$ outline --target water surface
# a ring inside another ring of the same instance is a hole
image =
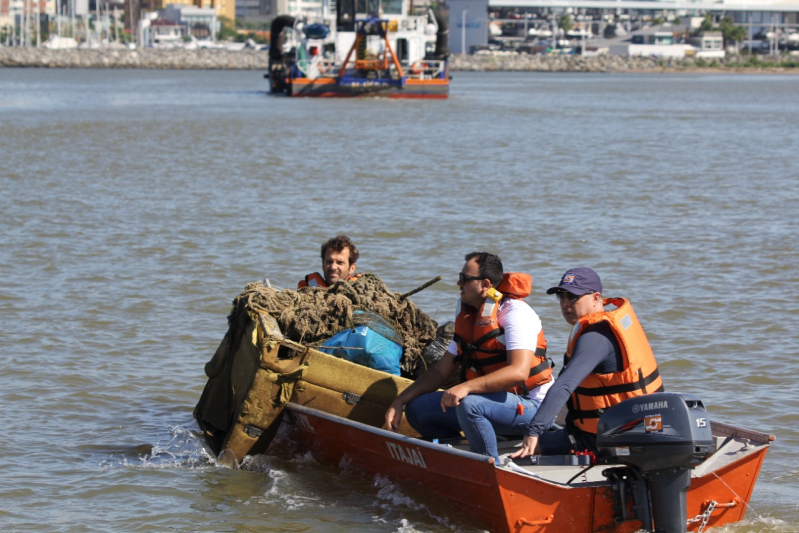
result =
[[[478,249],[499,253],[508,269],[532,273],[536,286],[529,301],[541,316],[554,354],[563,352],[568,332],[555,301],[543,293],[570,266],[591,266],[601,274],[607,294],[629,297],[649,336],[669,390],[700,394],[714,419],[776,434],[744,521],[724,532],[792,532],[798,517],[799,406],[792,377],[799,374],[797,214],[799,206],[794,118],[799,115],[799,78],[792,76],[454,73],[451,98],[443,102],[372,100],[331,101],[268,97],[261,73],[98,70],[1,69],[0,74],[0,317],[0,401],[3,406],[0,469],[0,528],[18,531],[477,531],[480,525],[415,487],[364,474],[348,465],[320,466],[311,457],[269,456],[256,459],[245,472],[219,467],[202,452],[191,413],[205,383],[203,367],[224,335],[230,303],[249,281],[265,278],[285,288],[319,266],[319,244],[337,233],[348,233],[361,249],[360,271],[378,272],[393,290],[405,292],[440,274],[447,280],[416,295],[413,301],[440,321],[451,319],[457,294],[455,281],[465,253]]]

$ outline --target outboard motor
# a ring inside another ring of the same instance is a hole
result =
[[[685,533],[687,529],[687,514],[686,495],[690,482],[691,469],[704,461],[715,449],[707,413],[701,400],[696,396],[688,394],[656,393],[626,400],[607,410],[598,420],[597,443],[600,458],[605,461],[628,465],[634,472],[633,478],[642,481],[649,496],[638,502],[636,512],[645,529],[660,533]],[[605,474],[613,477],[613,469],[607,469]]]

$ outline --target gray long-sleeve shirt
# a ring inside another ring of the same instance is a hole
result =
[[[561,371],[553,386],[548,391],[545,398],[527,429],[527,435],[540,436],[566,403],[569,397],[588,375],[592,373],[610,373],[617,372],[623,369],[623,362],[620,349],[614,334],[607,323],[602,322],[589,327],[577,340],[571,360]]]

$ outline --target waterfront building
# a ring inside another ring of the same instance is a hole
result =
[[[236,0],[236,18],[246,20],[253,22],[268,22],[272,17],[272,3],[267,0]]]
[[[192,5],[170,3],[162,12],[161,17],[165,20],[185,27],[188,35],[191,35],[198,39],[212,39],[218,34],[221,25],[218,19],[219,15],[218,11],[211,7],[199,7]]]
[[[11,34],[15,35],[19,43],[21,29],[24,25],[27,29],[26,36],[29,43],[35,44],[36,27],[35,22],[38,18],[42,23],[46,23],[48,16],[54,13],[55,7],[54,0],[0,0],[0,28],[4,28],[7,36],[6,41],[11,42]]]
[[[689,39],[689,43],[695,48],[695,57],[702,58],[722,58],[726,55],[723,46],[723,40],[722,33],[717,31],[707,31],[701,33],[697,36]]]
[[[161,45],[174,45],[182,42],[185,36],[207,41],[214,40],[220,29],[221,25],[216,12],[213,8],[182,4],[169,4],[163,9],[145,14],[139,23],[138,41],[142,46]]]
[[[0,0],[0,26],[6,25],[11,23],[13,18],[27,12],[29,18],[38,14],[45,14],[49,15],[55,13],[55,0]]]
[[[125,30],[133,31],[137,28],[131,28],[128,21],[139,21],[145,18],[144,14],[149,12],[162,11],[166,12],[171,7],[170,14],[167,19],[174,22],[179,21],[192,25],[204,25],[209,27],[213,37],[219,32],[219,17],[225,17],[233,21],[236,16],[236,0],[126,0],[124,4],[125,14]],[[191,26],[187,26],[189,35],[192,33]],[[213,21],[209,20],[209,15],[212,10],[214,15],[210,16]],[[143,29],[139,28],[137,33],[141,35]],[[175,14],[175,10],[180,11],[180,14]],[[196,31],[200,31],[198,26]]]
[[[449,2],[449,26],[450,30],[449,41],[450,52],[457,54],[468,53],[474,47],[486,47],[489,32],[488,21],[488,0],[457,0]]]
[[[299,18],[306,16],[316,16],[321,15],[326,3],[328,12],[334,14],[336,10],[336,0],[237,0],[236,17],[253,22],[267,22],[280,15],[289,15]],[[401,0],[380,0],[380,5],[384,13],[401,12]],[[365,13],[371,10],[377,10],[378,3],[374,0],[352,0],[357,4],[356,11],[360,13]],[[412,0],[411,5],[415,13],[426,10],[433,0]],[[367,8],[367,2],[370,2],[371,7]]]
[[[187,27],[186,25],[166,19],[155,19],[150,22],[150,37],[153,44],[162,45],[174,45],[182,43],[184,35],[186,35]],[[208,38],[210,30],[206,28],[204,38]]]
[[[610,55],[637,56],[650,56],[666,58],[684,58],[689,51],[693,52],[694,47],[686,43],[680,43],[674,34],[681,33],[682,28],[667,27],[659,26],[648,26],[631,34],[628,42],[613,44],[608,47]]]
[[[284,15],[291,15],[295,17],[301,17],[305,15],[317,15],[321,13],[323,6],[323,0],[237,0],[236,13],[236,17],[240,19],[244,19],[251,22],[267,22],[277,16]],[[331,6],[333,13],[335,10],[335,1],[333,1]]]
[[[626,26],[625,31],[630,32],[630,20],[663,16],[667,18],[701,16],[709,12],[716,21],[728,15],[738,24],[748,29],[750,42],[755,36],[799,31],[799,0],[724,0],[720,1],[610,0],[447,0],[450,11],[450,48],[453,53],[470,53],[473,49],[488,49],[489,31],[489,20],[494,21],[490,15],[500,12],[513,13],[513,21],[519,25],[519,39],[526,39],[528,30],[537,27],[548,27],[558,33],[557,18],[564,14],[569,14],[574,18],[584,17],[590,20],[594,35],[603,36],[605,28],[609,21]]]

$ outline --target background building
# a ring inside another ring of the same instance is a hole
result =
[[[224,17],[232,21],[236,18],[236,0],[125,0],[125,29],[134,32],[137,28],[131,28],[128,21],[138,21],[142,19],[144,13],[160,10],[165,10],[173,5],[177,10],[187,9],[184,20],[195,24],[199,22],[205,23],[208,18],[208,11],[199,12],[188,8],[204,9],[213,11],[215,19]],[[174,20],[176,16],[173,8],[169,20]]]
[[[785,34],[799,30],[799,0],[724,0],[720,1],[608,0],[449,0],[450,46],[453,53],[468,53],[474,49],[488,48],[489,29],[485,24],[490,20],[503,24],[525,24],[523,33],[515,37],[526,38],[527,24],[544,24],[555,30],[558,17],[568,13],[573,19],[586,18],[595,24],[593,35],[604,36],[605,21],[610,20],[627,26],[625,30],[629,33],[632,29],[629,20],[643,21],[662,16],[666,18],[685,17],[701,17],[708,13],[717,21],[728,16],[738,25],[745,26],[751,39],[776,33]]]

